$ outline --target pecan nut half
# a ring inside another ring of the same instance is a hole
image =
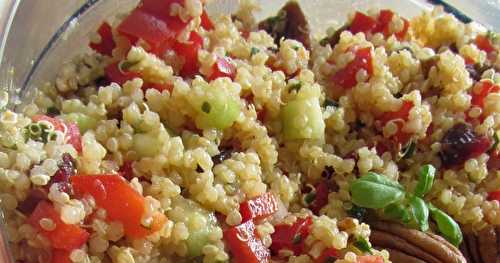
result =
[[[386,249],[390,254],[390,260],[394,263],[421,263],[425,262],[432,263],[466,263],[467,261],[458,248],[455,247],[443,238],[434,234],[407,228],[399,224],[382,221],[369,223],[372,230],[370,237],[371,244],[377,248]]]
[[[500,263],[500,226],[487,226],[476,234],[472,233],[466,233],[464,236],[464,241],[460,248],[469,263]]]

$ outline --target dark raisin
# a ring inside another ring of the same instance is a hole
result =
[[[34,188],[30,190],[30,191],[27,198],[19,203],[17,210],[26,215],[28,215],[32,213],[40,201],[47,200],[48,198],[48,194],[46,189],[42,188]]]
[[[457,47],[456,43],[452,43],[452,44],[448,46],[448,49],[454,53],[457,54],[459,53],[458,47]]]
[[[57,183],[60,191],[65,192],[72,195],[72,188],[70,182],[70,177],[76,174],[75,161],[72,156],[68,153],[64,153],[62,156],[62,161],[59,165],[59,169],[56,172],[51,178],[48,185],[50,187],[52,184]]]
[[[481,137],[475,134],[471,125],[464,123],[458,123],[448,130],[441,141],[441,148],[440,157],[443,163],[447,167],[449,167],[461,165],[470,158],[474,158],[487,151],[491,144],[490,140],[486,137]]]
[[[202,167],[198,164],[197,163],[196,172],[199,173],[203,173],[204,171]]]
[[[216,165],[221,163],[225,160],[231,157],[232,154],[234,150],[230,149],[224,149],[220,151],[220,153],[212,157],[212,160],[215,166]]]
[[[333,167],[331,166],[325,166],[325,167],[321,174],[322,177],[328,179],[328,180],[331,179],[335,171]]]

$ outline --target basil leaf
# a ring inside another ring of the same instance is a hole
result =
[[[391,204],[384,208],[384,212],[383,210],[384,215],[390,219],[396,220],[402,222],[406,224],[410,222],[411,221],[411,217],[408,208],[407,208],[403,205],[399,203],[393,203],[395,204]]]
[[[403,187],[398,183],[389,179],[384,176],[374,173],[369,173],[354,181],[350,186],[350,190],[352,198],[352,202],[358,206],[376,209],[383,208],[392,203],[394,203],[402,199],[405,194]]]
[[[432,204],[428,203],[428,206],[431,213],[431,216],[437,224],[439,230],[442,234],[444,238],[454,245],[458,247],[458,245],[463,241],[463,236],[460,227],[451,217],[441,210],[433,206]]]
[[[363,252],[371,253],[371,245],[366,239],[362,237],[358,237],[356,241],[354,242],[354,246],[355,246],[360,250]]]
[[[433,166],[428,164],[429,165],[424,165],[420,170],[419,176],[419,180],[414,192],[415,196],[423,198],[422,197],[431,190],[433,183],[435,175],[436,170]]]
[[[420,230],[426,232],[429,228],[428,220],[429,216],[429,209],[426,204],[424,200],[418,197],[414,196],[412,196],[409,200],[409,204],[412,212],[412,216],[414,221]]]

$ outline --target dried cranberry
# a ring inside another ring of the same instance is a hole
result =
[[[59,168],[56,172],[51,178],[48,185],[50,187],[52,184],[57,183],[60,191],[70,194],[72,193],[72,188],[70,182],[70,177],[76,174],[75,161],[71,155],[65,152],[62,156],[62,161],[59,165]]]
[[[134,177],[132,164],[134,163],[131,161],[125,161],[118,171],[122,177],[123,177],[129,181],[133,179]]]
[[[46,189],[42,188],[34,188],[30,190],[30,191],[27,198],[19,203],[18,208],[16,209],[24,214],[28,215],[32,213],[40,201],[49,199],[48,198],[48,194]]]
[[[442,148],[440,154],[441,159],[444,165],[448,167],[457,166],[461,165],[470,158],[474,158],[487,151],[491,144],[490,140],[486,137],[475,134],[471,126],[465,123],[459,123],[450,128],[444,136],[441,143]]]

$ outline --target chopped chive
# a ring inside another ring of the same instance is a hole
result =
[[[202,111],[208,114],[209,112],[210,114],[211,109],[211,105],[207,102],[206,101],[204,102],[203,103],[201,107]]]
[[[52,106],[52,107],[47,108],[46,112],[48,116],[52,116],[52,117],[60,115],[60,113],[59,109],[55,108],[57,107]]]

